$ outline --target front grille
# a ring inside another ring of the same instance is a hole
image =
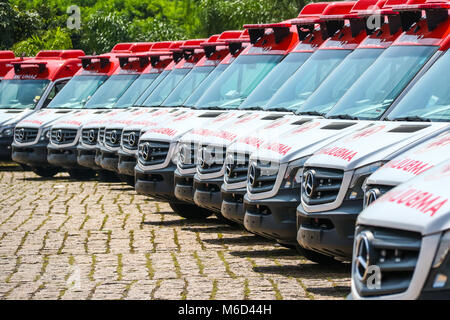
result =
[[[397,294],[404,292],[408,289],[417,263],[421,245],[421,237],[420,233],[384,228],[359,226],[357,230],[355,246],[355,255],[352,276],[358,292],[363,297],[370,297]],[[379,276],[373,277],[374,274]]]
[[[191,143],[190,144],[186,143],[182,144],[178,152],[179,157],[178,158],[179,162],[178,162],[180,169],[187,170],[196,168],[197,161],[196,160],[197,156],[197,152],[196,152],[198,149],[197,144]]]
[[[57,144],[61,145],[66,144],[70,144],[74,142],[76,138],[77,134],[77,130],[75,129],[52,129],[51,134],[51,140],[53,144]]]
[[[106,145],[110,147],[120,147],[120,144],[122,132],[121,130],[109,129],[107,130],[105,130],[105,136],[104,140]]]
[[[97,144],[99,130],[97,129],[86,129],[82,130],[82,139],[83,143],[88,145],[92,145],[92,146]]]
[[[209,174],[218,172],[222,170],[226,155],[226,147],[221,147],[203,146],[199,149],[198,162],[198,172],[202,174]]]
[[[264,162],[258,161],[258,162],[250,164],[248,171],[247,183],[249,188],[250,193],[260,193],[272,191],[274,187],[278,176],[279,166],[274,164],[270,162]]]
[[[38,133],[38,129],[24,128],[16,128],[14,132],[14,137],[16,141],[16,142],[23,143],[28,143],[33,142],[36,140]]]
[[[225,182],[229,184],[233,184],[247,181],[249,161],[250,154],[240,153],[234,153],[233,156],[232,161],[227,159],[226,161],[226,165]]]
[[[138,152],[139,162],[146,166],[152,166],[162,164],[165,162],[168,156],[170,147],[170,143],[165,142],[151,141],[147,141],[139,144]]]
[[[124,131],[122,137],[122,141],[123,147],[129,150],[133,150],[134,151],[138,149],[138,145],[140,136],[140,131]]]
[[[344,173],[342,170],[319,168],[305,168],[302,180],[302,185],[301,192],[303,201],[308,205],[319,205],[334,202],[337,198],[342,184]]]

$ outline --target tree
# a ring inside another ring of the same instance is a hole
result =
[[[44,50],[54,50],[69,49],[73,48],[71,40],[69,34],[60,28],[55,28],[57,29],[47,31],[42,37],[35,35],[23,41],[17,43],[13,46],[13,50],[17,56],[25,55],[28,56],[35,56],[39,51]]]

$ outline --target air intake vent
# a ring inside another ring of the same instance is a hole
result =
[[[357,123],[345,123],[335,122],[337,123],[332,123],[321,128],[321,129],[326,130],[342,130],[352,126],[356,124]]]
[[[302,119],[304,120],[299,120],[291,124],[294,125],[299,125],[299,126],[312,121],[312,119]]]
[[[206,113],[205,113],[199,116],[199,118],[215,118],[223,114],[223,112],[208,112]]]
[[[429,125],[402,125],[389,131],[387,132],[394,133],[411,133],[416,132],[429,127]]]
[[[262,120],[276,120],[281,118],[284,117],[284,114],[273,114],[271,115],[270,115],[266,117],[262,118]]]

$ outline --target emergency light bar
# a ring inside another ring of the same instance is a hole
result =
[[[13,59],[15,59],[16,58],[14,52],[12,51],[0,51],[0,60]]]
[[[139,61],[139,64],[140,68],[144,68],[145,67],[150,63],[150,59],[149,56],[145,55],[130,55],[126,56],[118,56],[119,62],[120,67],[123,69],[131,62],[135,61]]]
[[[450,8],[450,2],[443,0],[409,0],[406,4],[393,6],[392,10],[400,13],[402,20],[402,26],[405,31],[409,29],[413,23],[419,21],[422,15],[422,10],[424,10],[426,15],[427,26],[430,31],[434,30],[438,25],[448,19],[448,11]]]
[[[240,31],[240,34],[238,38],[230,38],[224,39],[224,41],[228,46],[231,54],[233,55],[240,51],[242,48],[244,43],[249,43],[250,41],[249,33],[247,29],[244,29],[246,30]]]
[[[172,57],[173,56],[173,52],[167,51],[158,51],[154,52],[151,52],[146,55],[150,58],[151,65],[154,67],[158,64],[157,63],[161,61],[161,57],[164,56]]]
[[[47,70],[47,62],[43,61],[41,62],[13,62],[12,64],[14,68],[14,70],[17,75],[22,74],[38,74],[42,73]]]
[[[175,41],[177,42],[173,42],[169,49],[172,53],[173,59],[177,64],[183,57],[183,50],[180,49],[180,47],[186,42],[184,41]]]
[[[322,37],[324,40],[328,38],[333,36],[337,31],[342,29],[345,24],[345,20],[349,18],[349,17],[356,18],[356,16],[349,16],[353,7],[357,2],[333,2],[328,5],[325,9],[320,17],[320,21]]]
[[[315,30],[315,24],[320,22],[320,16],[329,4],[330,3],[312,3],[305,6],[301,11],[299,15],[296,19],[291,19],[291,24],[297,26],[297,31],[299,36],[299,40],[302,41],[310,34]]]
[[[225,42],[219,42],[218,40],[220,36],[221,35],[212,35],[207,41],[200,44],[200,45],[203,49],[205,52],[205,56],[208,58],[212,56],[216,50],[216,47],[219,46],[224,46],[226,45]]]
[[[183,51],[183,55],[186,61],[187,60],[195,53],[195,50],[202,49],[201,43],[202,43],[208,40],[206,39],[197,39],[193,40],[188,40],[184,42],[184,44],[179,48]]]
[[[250,38],[250,43],[255,44],[265,33],[265,29],[273,29],[275,37],[275,42],[278,43],[282,41],[290,32],[290,28],[292,24],[288,22],[280,22],[282,23],[264,24],[247,24],[242,27],[248,30]]]
[[[60,59],[74,59],[79,58],[85,55],[84,51],[80,50],[44,50],[46,51],[41,51],[37,54],[35,58],[38,59],[47,59],[51,58]]]
[[[82,64],[83,69],[87,69],[93,62],[94,61],[99,61],[100,65],[100,69],[102,69],[109,65],[110,61],[110,56],[102,55],[104,56],[88,56],[80,57]]]

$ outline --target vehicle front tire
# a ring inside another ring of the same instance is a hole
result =
[[[169,203],[170,206],[175,213],[184,218],[190,220],[203,220],[207,218],[213,214],[213,212],[203,208],[201,208],[195,205],[186,203]]]

